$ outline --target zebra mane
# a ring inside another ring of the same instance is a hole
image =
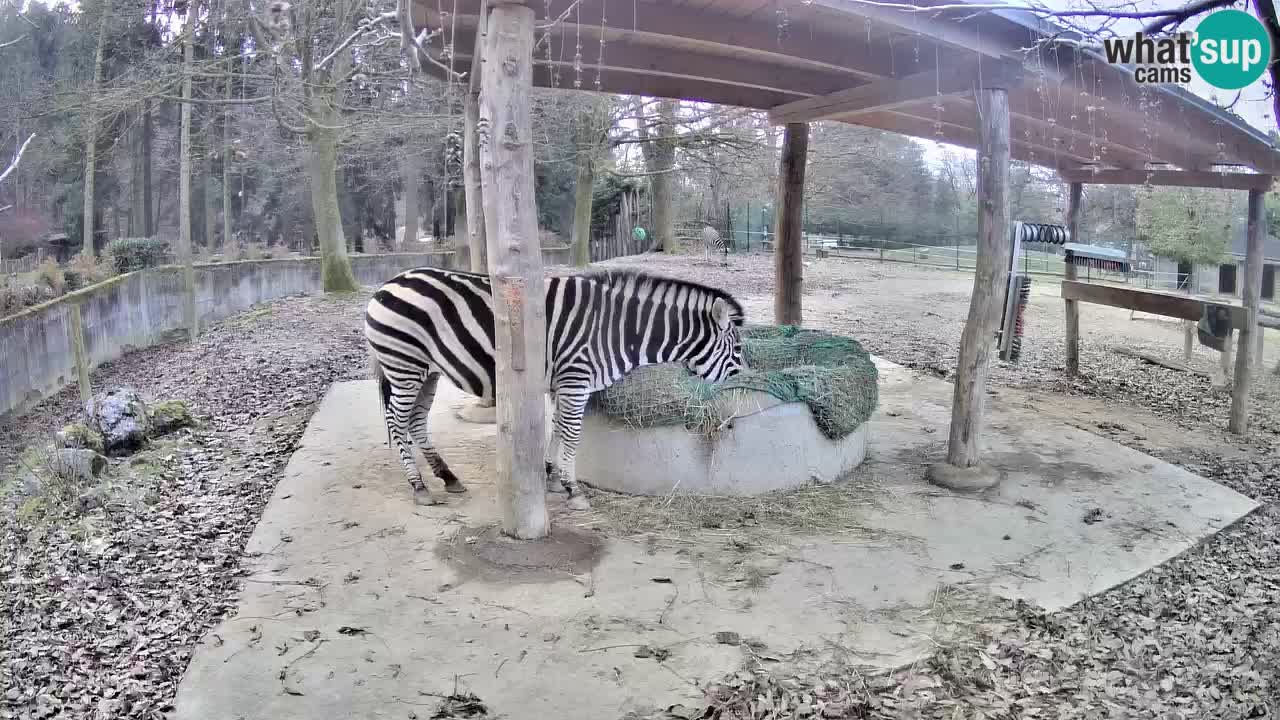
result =
[[[657,290],[672,286],[683,287],[696,292],[724,300],[731,307],[733,324],[741,326],[745,318],[745,313],[739,301],[726,291],[718,288],[687,280],[652,274],[647,272],[629,269],[601,268],[575,273],[579,277],[594,281],[610,287],[617,287],[632,281],[637,289],[647,286]]]

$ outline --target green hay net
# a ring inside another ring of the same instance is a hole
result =
[[[677,364],[646,365],[633,371],[615,385],[593,395],[591,409],[625,425],[640,428],[683,424],[689,430],[713,434],[732,418],[731,403],[716,403],[718,397],[738,389],[765,392],[784,402],[806,402],[819,428],[829,439],[838,440],[850,434],[870,418],[878,404],[878,372],[868,353],[855,340],[821,331],[788,326],[746,325],[743,329],[744,358],[748,368],[724,383],[710,385]]]

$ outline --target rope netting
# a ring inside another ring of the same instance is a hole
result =
[[[683,424],[689,430],[711,434],[727,426],[731,420],[754,412],[738,401],[745,390],[767,393],[782,402],[806,402],[818,427],[829,439],[838,440],[852,433],[872,415],[878,405],[878,372],[868,353],[853,339],[821,331],[790,326],[746,325],[743,329],[743,353],[748,368],[724,383],[708,384],[678,364],[649,365],[634,370],[617,384],[592,396],[592,409],[625,425],[640,428]]]

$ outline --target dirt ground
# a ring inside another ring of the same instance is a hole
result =
[[[1234,718],[1271,716],[1280,706],[1280,606],[1273,600],[1280,587],[1280,377],[1263,373],[1253,394],[1246,437],[1225,433],[1229,396],[1202,377],[1151,365],[1114,353],[1116,347],[1136,348],[1178,360],[1183,348],[1179,323],[1086,304],[1082,309],[1081,378],[1063,374],[1062,305],[1052,280],[1036,277],[1019,364],[992,363],[991,390],[1005,401],[1097,433],[1235,489],[1263,504],[1260,510],[1179,557],[1120,587],[1051,615],[1021,606],[977,645],[940,648],[935,661],[875,679],[842,671],[821,680],[851,697],[838,717],[1133,717]],[[6,680],[0,717],[164,718],[194,643],[230,606],[242,548],[317,402],[332,381],[362,377],[366,373],[358,323],[368,291],[344,298],[288,298],[215,326],[194,345],[170,345],[136,352],[93,373],[94,387],[132,384],[149,400],[176,398],[190,401],[203,423],[156,453],[162,483],[146,507],[100,509],[90,525],[69,506],[36,522],[7,507],[0,519],[1,655]],[[946,378],[951,378],[973,276],[904,264],[809,259],[805,285],[806,323],[848,334],[877,356]],[[772,321],[772,256],[732,256],[729,268],[703,264],[700,257],[649,256],[607,262],[694,279],[726,288],[744,300],[751,322]],[[0,466],[76,415],[78,402],[73,387],[24,415],[0,419]],[[779,714],[725,714],[748,698],[768,692],[814,692],[809,678],[777,680],[758,669],[707,691],[718,711],[686,717],[786,717]],[[1197,345],[1196,364],[1207,371],[1217,366],[1217,354]],[[1267,368],[1280,360],[1280,333],[1267,337]],[[112,473],[133,472],[117,463]]]

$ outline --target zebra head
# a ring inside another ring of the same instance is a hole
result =
[[[687,360],[685,364],[688,369],[708,382],[717,383],[732,377],[741,371],[744,367],[740,329],[744,319],[744,314],[740,305],[731,298],[717,297],[712,303],[704,331],[711,334],[711,342],[705,346],[705,351]]]

